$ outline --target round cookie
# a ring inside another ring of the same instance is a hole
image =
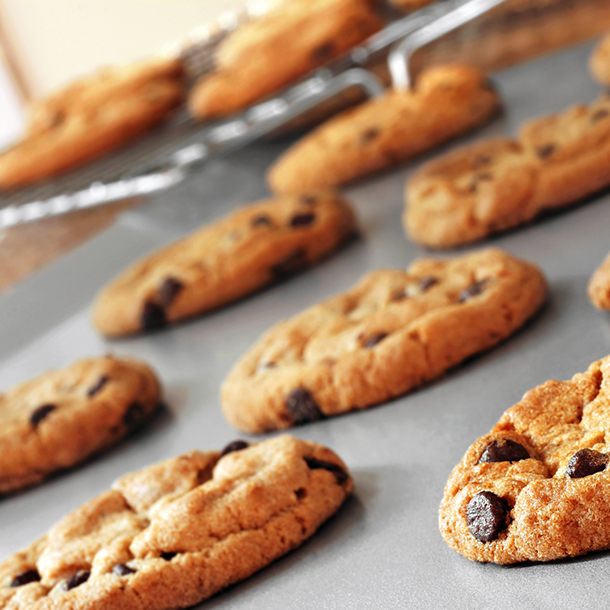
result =
[[[601,84],[605,86],[610,86],[610,35],[606,35],[599,43],[592,54],[589,61],[589,67],[592,77]]]
[[[606,310],[610,310],[610,253],[592,276],[589,282],[587,291],[590,302],[599,309]]]

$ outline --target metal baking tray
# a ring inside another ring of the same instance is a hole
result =
[[[307,543],[259,573],[202,604],[202,608],[332,609],[455,608],[568,609],[606,604],[610,553],[598,552],[574,559],[509,567],[472,563],[450,549],[438,534],[437,511],[449,473],[473,441],[491,429],[505,409],[517,402],[525,391],[551,378],[564,380],[610,352],[610,316],[594,310],[585,297],[588,278],[610,248],[610,195],[606,193],[574,208],[475,247],[494,245],[538,264],[548,277],[552,294],[544,312],[518,334],[491,351],[474,358],[426,387],[379,407],[295,428],[293,434],[330,446],[347,462],[356,480],[355,492],[341,510]],[[149,428],[81,467],[34,488],[0,501],[0,559],[28,545],[68,512],[105,489],[122,474],[194,448],[218,448],[243,435],[229,426],[219,412],[219,385],[237,358],[272,324],[354,284],[364,273],[380,267],[405,267],[416,257],[460,254],[476,247],[446,254],[430,253],[406,240],[400,225],[404,181],[425,158],[346,189],[360,216],[363,237],[309,271],[231,305],[161,333],[112,342],[102,340],[89,325],[89,305],[99,287],[136,258],[243,203],[265,195],[264,170],[290,142],[257,144],[207,164],[197,176],[122,216],[115,226],[0,297],[0,389],[48,369],[63,366],[81,357],[109,352],[143,358],[156,368],[165,385],[167,409]],[[590,43],[494,75],[506,102],[506,114],[484,129],[443,149],[498,134],[512,134],[525,119],[593,100],[600,92],[585,70]]]

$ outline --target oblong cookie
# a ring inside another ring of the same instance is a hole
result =
[[[479,69],[465,65],[451,64],[430,68],[419,77],[413,91],[393,90],[334,117],[294,144],[270,169],[267,178],[270,188],[277,193],[297,192],[341,184],[399,164],[489,120],[500,109],[500,99]]]
[[[590,302],[599,309],[606,310],[610,310],[610,253],[606,258],[592,276],[589,282],[587,291]]]
[[[373,9],[371,0],[308,0],[281,4],[279,8],[251,23],[237,29],[218,47],[216,54],[217,71],[201,79],[192,90],[188,102],[191,112],[197,119],[204,120],[228,115],[240,110],[274,92],[301,76],[335,58],[381,29],[383,23]]]
[[[0,565],[0,608],[26,608],[30,610],[49,610],[58,608],[108,610],[132,609],[165,610],[190,607],[226,587],[247,577],[296,547],[312,535],[321,524],[337,511],[352,489],[353,481],[341,459],[324,446],[287,436],[281,436],[249,447],[244,443],[227,447],[228,453],[193,451],[125,476],[117,481],[113,487],[68,515],[44,536]]]
[[[605,86],[610,86],[610,35],[606,35],[597,45],[589,60],[589,67],[592,77],[601,84]]]
[[[160,385],[153,371],[140,361],[107,357],[81,360],[65,368],[45,373],[29,381],[16,386],[0,396],[0,493],[7,493],[40,482],[55,472],[75,466],[97,452],[114,444],[146,423],[154,413],[160,401]]]
[[[603,96],[591,104],[574,106],[561,113],[533,120],[523,125],[518,139],[498,138],[463,147],[423,165],[406,184],[404,222],[406,234],[416,242],[435,248],[451,247],[480,240],[490,235],[531,222],[544,211],[566,207],[610,185],[610,174],[607,170],[610,159],[610,97]]]
[[[441,374],[470,356],[488,348],[509,336],[540,308],[546,298],[546,284],[542,273],[533,265],[515,258],[496,248],[445,261],[428,259],[417,261],[407,270],[380,270],[367,275],[350,291],[331,298],[272,328],[237,362],[223,383],[221,394],[223,413],[231,424],[243,430],[256,433],[289,427],[376,404],[404,393]]]
[[[94,304],[93,321],[98,330],[109,337],[156,329],[233,301],[275,281],[286,278],[325,257],[356,233],[356,220],[350,205],[336,194],[328,192],[267,200],[245,207],[146,257],[131,267],[103,290]]]
[[[440,508],[440,530],[448,545],[471,560],[504,564],[526,561],[547,561],[610,548],[610,472],[606,468],[610,452],[608,441],[608,405],[610,401],[610,356],[592,364],[585,373],[576,375],[569,381],[549,381],[526,393],[521,401],[505,412],[491,432],[474,443],[450,476]]]

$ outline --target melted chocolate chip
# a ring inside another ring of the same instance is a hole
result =
[[[492,159],[493,158],[489,155],[479,155],[473,160],[472,167],[475,170],[488,165],[491,163]]]
[[[315,213],[303,213],[301,214],[297,214],[291,218],[290,222],[290,226],[294,227],[298,227],[307,226],[313,223],[315,219]]]
[[[32,582],[37,582],[41,579],[40,575],[36,569],[30,569],[14,577],[9,587],[13,588],[22,586],[28,584]]]
[[[610,115],[610,111],[608,109],[602,108],[601,108],[594,113],[591,118],[592,123],[593,122],[597,122],[609,116]]]
[[[470,532],[479,542],[486,543],[495,540],[498,536],[507,526],[507,519],[509,512],[509,508],[507,504],[504,500],[493,493],[488,491],[483,491],[474,496],[467,505],[467,524]]]
[[[379,343],[389,335],[386,333],[378,333],[373,335],[367,339],[362,343],[362,347],[369,349],[373,348],[373,347]]]
[[[555,152],[555,148],[556,148],[554,144],[547,144],[547,145],[540,147],[536,150],[537,154],[540,159],[546,159],[550,157]]]
[[[605,470],[609,458],[606,454],[587,448],[576,452],[569,461],[565,471],[565,476],[572,478],[579,478],[586,477],[601,471]]]
[[[264,227],[273,225],[271,220],[268,216],[264,215],[261,215],[256,217],[251,220],[251,225],[255,227]]]
[[[249,447],[249,443],[245,441],[241,440],[236,440],[226,445],[222,451],[220,457],[223,457],[228,454],[233,452],[240,451]]]
[[[146,302],[141,317],[141,323],[142,329],[146,331],[155,330],[165,327],[167,325],[167,321],[165,311],[161,305],[151,302]]]
[[[317,202],[317,197],[312,195],[301,195],[300,200],[301,203],[308,205],[315,205]]]
[[[419,286],[423,292],[427,291],[430,288],[440,282],[439,281],[439,280],[433,276],[425,276],[419,280]]]
[[[295,425],[300,425],[319,420],[323,417],[322,413],[310,392],[304,388],[297,388],[289,393],[286,399],[286,407],[292,418]]]
[[[379,129],[375,128],[369,128],[361,134],[360,141],[362,144],[366,144],[377,138],[380,134]]]
[[[482,293],[484,287],[488,280],[481,280],[474,283],[462,291],[459,296],[459,302],[464,302],[473,297],[478,295]]]
[[[514,441],[507,439],[501,439],[493,441],[487,445],[480,458],[478,463],[491,463],[508,461],[509,462],[514,462],[529,458],[530,456],[527,450],[520,444]]]
[[[163,306],[169,306],[174,301],[176,297],[182,290],[184,286],[180,281],[172,277],[168,277],[163,282],[160,287],[158,292],[160,301]]]
[[[92,397],[98,393],[106,384],[109,380],[109,377],[104,375],[88,390],[87,395],[90,397]]]
[[[80,570],[75,574],[65,581],[64,586],[64,590],[68,591],[77,587],[84,583],[89,579],[90,575],[90,571],[84,570]]]
[[[334,474],[337,484],[342,485],[348,478],[346,471],[342,467],[335,463],[318,459],[314,457],[305,456],[304,459],[310,469],[314,470],[317,469],[323,469],[331,472]]]
[[[167,561],[171,561],[177,554],[176,552],[161,552],[161,558]]]
[[[301,248],[299,248],[292,253],[283,260],[272,266],[270,270],[273,278],[277,281],[290,277],[307,266],[307,262],[305,250]]]
[[[113,574],[120,576],[124,576],[135,573],[137,571],[130,567],[125,564],[119,563],[114,566],[112,570]]]
[[[57,408],[55,405],[47,404],[37,408],[30,416],[30,422],[35,428],[53,411]]]
[[[123,421],[126,426],[131,430],[135,430],[143,423],[146,418],[146,412],[143,406],[136,402],[134,402],[129,405],[123,416]]]
[[[330,58],[333,54],[335,50],[335,46],[332,42],[328,42],[321,45],[314,50],[312,54],[315,60],[320,61],[324,61]]]

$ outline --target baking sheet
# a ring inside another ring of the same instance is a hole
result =
[[[610,554],[601,552],[570,560],[505,567],[470,562],[447,547],[437,530],[437,511],[449,472],[474,440],[491,429],[504,410],[519,400],[524,392],[550,378],[565,379],[586,368],[591,361],[610,353],[610,315],[595,311],[585,298],[588,278],[610,248],[610,197],[607,193],[569,211],[475,247],[494,245],[539,264],[549,279],[552,294],[544,313],[511,339],[416,392],[376,408],[296,428],[294,435],[330,446],[346,461],[356,480],[355,492],[339,513],[307,543],[263,571],[202,604],[204,608],[331,609],[446,608],[464,609],[496,607],[554,609],[605,605]],[[345,190],[360,214],[363,237],[316,267],[284,283],[166,332],[109,343],[97,336],[89,324],[89,304],[99,287],[135,258],[248,201],[265,195],[264,170],[289,142],[260,144],[209,164],[194,179],[128,213],[108,231],[0,297],[0,389],[85,356],[110,352],[143,358],[156,368],[165,384],[168,409],[150,427],[86,465],[35,488],[0,501],[0,560],[30,543],[65,514],[105,489],[122,474],[193,448],[220,448],[235,438],[250,438],[229,427],[220,414],[218,395],[220,383],[237,358],[273,323],[354,284],[365,273],[379,267],[405,267],[416,257],[432,254],[406,240],[399,222],[404,181],[420,161]],[[508,109],[504,116],[483,130],[448,147],[489,136],[514,132],[524,119],[594,99],[600,93],[584,67],[592,45],[584,45],[495,75]]]

